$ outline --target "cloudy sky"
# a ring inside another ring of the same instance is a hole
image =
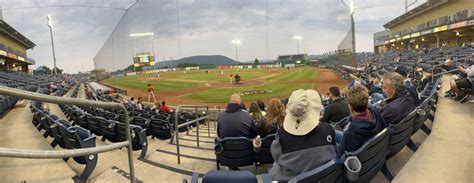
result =
[[[114,59],[113,68],[122,69],[123,65],[131,64],[130,53],[134,50],[151,48],[151,40],[144,40],[129,39],[129,33],[154,32],[153,45],[158,61],[190,56],[219,54],[235,59],[235,46],[231,44],[231,39],[240,39],[242,43],[239,47],[238,61],[246,61],[258,58],[262,60],[267,59],[266,37],[266,21],[265,0],[179,0],[179,22],[181,46],[179,55],[178,44],[176,10],[176,0],[140,0],[122,20],[125,11],[121,10],[130,6],[136,0],[2,0],[4,20],[38,45],[28,52],[29,57],[33,57],[38,65],[53,65],[49,32],[46,22],[46,17],[49,13],[53,17],[55,46],[58,67],[63,68],[70,73],[94,69],[93,58],[102,50],[98,57]],[[268,0],[268,59],[275,59],[278,55],[296,53],[296,41],[291,39],[293,35],[300,35],[304,38],[299,43],[300,53],[318,54],[335,50],[349,29],[349,10],[337,0]],[[355,0],[356,41],[358,52],[373,50],[373,33],[383,30],[383,24],[402,14],[404,10],[404,0]],[[426,1],[421,0],[417,5]]]

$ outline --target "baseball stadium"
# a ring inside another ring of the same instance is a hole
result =
[[[380,1],[358,0],[324,1],[244,0],[128,0],[106,1],[74,0],[67,1],[5,0],[0,3],[0,182],[89,182],[93,183],[140,182],[178,182],[207,183],[328,182],[474,182],[474,132],[474,0],[386,0]]]

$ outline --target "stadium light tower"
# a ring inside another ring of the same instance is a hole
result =
[[[55,50],[54,46],[53,35],[52,31],[53,27],[52,23],[52,19],[50,15],[47,15],[47,24],[49,28],[50,32],[51,42],[52,46],[53,62],[54,62],[53,75],[55,75],[57,74],[56,71],[57,73],[56,64]]]
[[[300,35],[295,35],[291,38],[295,40],[296,40],[297,46],[297,54],[299,54],[299,39],[300,41],[303,37]]]
[[[241,40],[237,39],[233,39],[232,41],[232,45],[233,43],[235,45],[236,55],[236,61],[238,61],[238,47],[241,43]]]

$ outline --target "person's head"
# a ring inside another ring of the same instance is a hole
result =
[[[386,94],[388,98],[393,98],[398,92],[403,90],[404,88],[405,90],[404,79],[400,74],[393,72],[388,72],[390,73],[385,73],[383,77],[383,82],[382,80],[383,85],[382,89],[385,94]]]
[[[281,128],[283,126],[283,122],[285,117],[285,107],[283,103],[279,100],[280,99],[274,98],[269,101],[269,105],[267,109],[266,120],[266,125],[267,129],[269,129],[274,121],[276,122],[277,127]]]
[[[165,106],[163,105],[166,105],[166,103],[167,102],[163,101],[162,100],[161,105]]]
[[[266,110],[265,107],[265,103],[261,100],[257,100],[257,104],[259,107],[261,111],[265,111]]]
[[[142,97],[139,97],[138,100],[139,101],[141,102],[142,101]]]
[[[152,85],[150,84],[146,85],[149,87]]]
[[[229,103],[240,104],[241,104],[241,98],[239,94],[234,94],[232,95],[231,95]]]
[[[260,118],[262,118],[261,110],[260,109],[258,105],[256,104],[258,103],[251,103],[250,105],[249,112],[254,119],[256,120],[260,120]]]
[[[407,77],[408,73],[407,68],[404,66],[397,66],[395,70],[395,72],[396,72],[405,78]]]
[[[131,101],[134,101],[135,100],[134,97],[131,97]]]
[[[322,104],[320,96],[318,92],[314,90],[304,90],[300,89],[293,92],[290,97],[287,105],[285,118],[283,124],[283,129],[287,132],[293,135],[298,136],[303,136],[314,130],[319,123],[320,112]]]
[[[334,86],[335,87],[330,87],[329,90],[329,96],[332,100],[333,99],[340,97],[340,92],[339,88]]]
[[[159,102],[156,102],[155,104],[157,107],[161,106]]]
[[[368,90],[367,88],[361,85],[358,85],[353,87],[347,91],[347,97],[349,108],[351,112],[351,113],[358,112],[365,112],[368,106],[368,98],[369,100]]]

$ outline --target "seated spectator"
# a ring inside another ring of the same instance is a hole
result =
[[[332,87],[330,88],[329,89],[329,96],[332,101],[324,110],[324,111],[323,115],[319,122],[329,122],[331,123],[338,122],[342,119],[350,115],[350,113],[347,102],[341,98],[340,93],[340,91],[338,87]]]
[[[271,99],[269,103],[268,112],[264,118],[257,123],[258,133],[262,138],[270,134],[276,133],[277,130],[282,127],[284,118],[285,118],[285,107],[278,98],[274,98],[272,99]]]
[[[153,110],[157,113],[160,111],[161,104],[158,102],[154,103],[156,104],[150,109]]]
[[[134,108],[138,111],[142,111],[143,109],[142,98],[140,97],[137,102],[135,106],[137,108]]]
[[[349,120],[349,125],[343,133],[342,142],[339,143],[340,154],[345,151],[351,152],[358,149],[369,139],[374,136],[382,130],[383,119],[377,109],[372,108],[368,108],[368,101],[369,97],[368,93],[368,89],[363,86],[359,85],[353,87],[349,89],[347,99],[349,104],[349,108],[351,113]]]
[[[55,92],[58,88],[53,82],[50,82],[49,88],[50,88],[51,93]]]
[[[259,100],[257,100],[257,104],[259,107],[261,111],[263,116],[267,115],[266,114],[266,112],[265,103],[263,101]]]
[[[160,105],[159,109],[164,112],[169,113],[171,112],[168,106],[167,106],[165,101],[162,101],[161,103],[161,107]]]
[[[419,106],[421,103],[421,101],[415,85],[408,77],[407,79],[408,72],[406,67],[404,66],[399,66],[394,70],[404,78],[404,83],[406,87],[407,90],[413,98],[414,100],[415,106]]]
[[[380,111],[385,123],[382,128],[388,127],[388,124],[401,122],[400,121],[407,115],[414,110],[415,106],[414,99],[407,90],[405,86],[403,77],[397,73],[393,72],[390,72],[383,75],[383,90],[387,97],[386,105]]]
[[[130,103],[135,106],[136,105],[136,101],[135,101],[134,97],[131,97]]]
[[[220,113],[217,120],[218,124],[217,133],[220,138],[231,137],[242,137],[253,138],[257,136],[257,129],[254,121],[252,117],[248,112],[244,110],[241,104],[242,102],[240,96],[237,94],[233,94],[227,107],[225,111]]]
[[[472,83],[474,80],[474,65],[469,66],[471,67],[465,68],[461,65],[458,68],[460,73],[466,75],[466,77],[464,78],[460,76],[456,76],[451,78],[450,83],[451,89],[456,95],[455,101],[463,101],[469,97],[470,93],[461,91],[462,88],[470,90],[472,87]],[[472,53],[471,56],[471,63],[473,63],[474,61],[474,53]]]
[[[254,121],[258,121],[262,119],[263,117],[263,116],[258,105],[255,103],[251,103],[249,110],[249,112],[254,120]]]
[[[319,117],[321,105],[321,99],[318,93],[313,90],[297,90],[292,93],[289,99],[286,111],[286,115],[283,124],[283,128],[278,129],[276,137],[271,146],[271,153],[275,161],[272,168],[269,172],[270,179],[274,181],[280,181],[285,182],[302,173],[316,168],[336,158],[335,132],[331,125],[327,123],[319,123]]]

